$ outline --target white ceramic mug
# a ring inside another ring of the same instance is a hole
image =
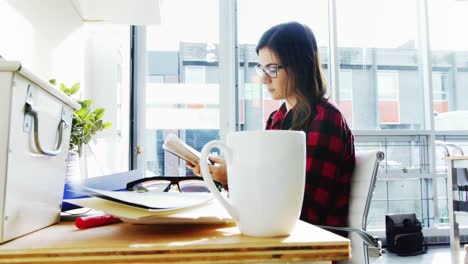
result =
[[[244,235],[263,237],[284,236],[290,234],[299,218],[304,195],[306,154],[306,137],[304,132],[287,130],[267,130],[265,131],[254,131],[232,132],[227,135],[227,145],[220,141],[210,141],[202,148],[200,162],[202,175],[210,190],[237,223],[240,230]],[[208,157],[212,148],[219,148],[225,157],[226,161],[229,191],[229,200],[222,196],[215,186],[208,168]]]

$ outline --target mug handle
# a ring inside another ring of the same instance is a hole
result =
[[[226,145],[223,142],[216,140],[208,142],[202,149],[200,160],[200,167],[202,176],[208,187],[210,191],[214,196],[228,212],[235,221],[238,221],[239,219],[237,211],[233,206],[226,198],[221,195],[219,191],[216,187],[214,183],[211,175],[208,168],[208,155],[210,154],[210,150],[215,147],[219,148],[224,155],[226,160],[226,165],[230,164],[231,158],[231,154],[232,150]]]

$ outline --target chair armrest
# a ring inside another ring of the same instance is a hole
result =
[[[329,230],[336,230],[340,231],[353,232],[359,235],[364,241],[367,245],[375,247],[379,247],[379,241],[371,235],[365,231],[363,230],[347,227],[336,227],[332,226],[316,225],[318,227]]]

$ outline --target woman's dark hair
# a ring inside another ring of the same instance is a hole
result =
[[[290,129],[295,130],[303,130],[307,129],[309,119],[312,113],[312,105],[316,104],[323,100],[326,92],[326,82],[321,67],[317,44],[315,37],[311,29],[306,25],[295,22],[290,22],[277,25],[266,31],[261,37],[256,48],[257,56],[260,49],[267,47],[277,55],[282,65],[286,65],[286,71],[293,76],[285,89],[292,88],[297,96],[297,100],[292,117],[292,124]]]

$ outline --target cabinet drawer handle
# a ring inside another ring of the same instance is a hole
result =
[[[69,125],[64,118],[64,111],[62,108],[62,117],[58,125],[58,138],[56,148],[51,150],[43,148],[40,142],[38,129],[39,123],[37,112],[29,102],[26,102],[25,107],[25,114],[33,117],[34,135],[34,142],[37,149],[39,153],[50,156],[57,156],[61,152],[63,140],[63,130]]]

